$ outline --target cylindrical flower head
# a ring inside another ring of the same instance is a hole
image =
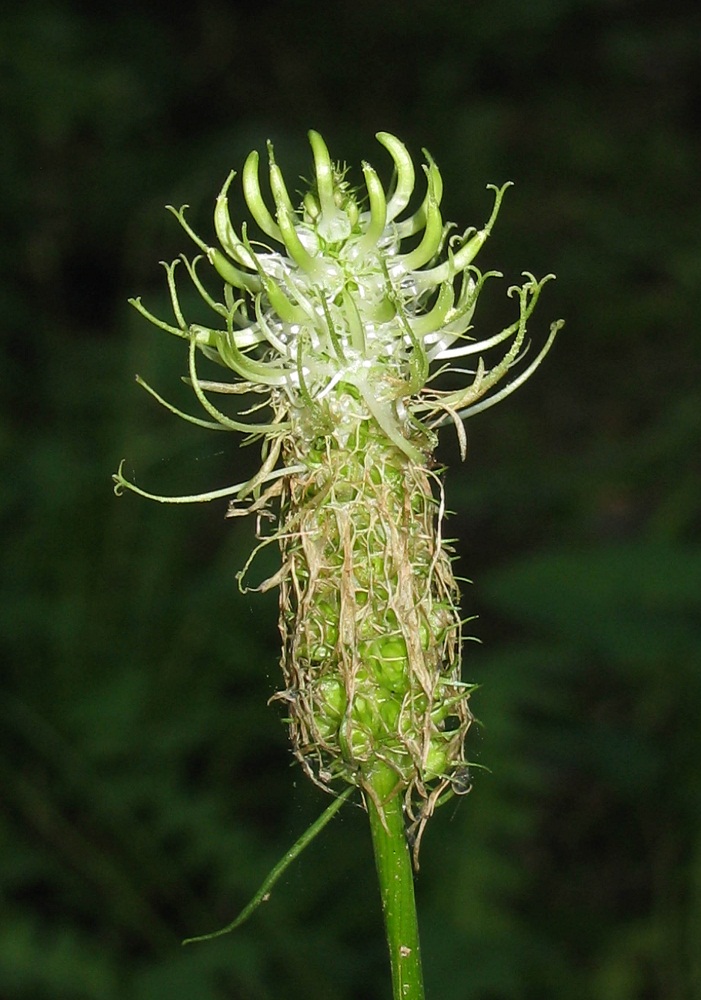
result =
[[[221,249],[208,246],[188,227],[183,210],[172,210],[225,286],[217,299],[199,278],[198,261],[182,258],[195,287],[219,319],[215,327],[187,323],[181,309],[175,282],[176,262],[166,268],[177,327],[156,318],[136,299],[132,303],[157,326],[189,341],[189,377],[210,422],[171,409],[196,424],[245,432],[263,440],[261,469],[250,481],[191,500],[232,495],[231,515],[276,508],[277,525],[261,542],[278,540],[282,554],[281,571],[263,586],[280,585],[285,689],[276,696],[286,704],[294,751],[311,778],[327,789],[341,779],[371,792],[373,767],[391,766],[417,837],[442,794],[465,789],[464,739],[472,717],[460,668],[461,623],[449,549],[443,539],[443,491],[432,459],[438,426],[453,421],[465,451],[463,419],[501,400],[530,376],[547,352],[561,323],[553,324],[543,349],[505,385],[492,392],[518,362],[525,348],[526,325],[545,282],[527,274],[523,286],[508,289],[519,300],[518,317],[504,330],[479,342],[469,334],[475,305],[486,278],[472,263],[496,219],[507,185],[495,189],[492,215],[482,229],[451,237],[441,215],[442,176],[427,153],[425,195],[413,214],[404,215],[414,190],[415,170],[403,143],[385,132],[376,136],[394,162],[395,180],[387,194],[372,166],[363,164],[366,195],[354,190],[316,132],[309,133],[315,168],[312,184],[299,206],[294,206],[269,144],[269,183],[275,210],[268,209],[259,187],[259,154],[250,153],[242,172],[243,194],[251,215],[270,246],[233,229],[228,206],[230,175],[216,201],[214,224]],[[235,373],[234,383],[202,381],[196,365],[197,350]],[[211,402],[211,393],[237,393],[254,402],[234,417]],[[506,343],[502,356],[490,367],[484,353]],[[455,359],[475,357],[472,370],[455,368]],[[119,472],[116,486],[142,492]],[[442,371],[452,386],[433,384]]]

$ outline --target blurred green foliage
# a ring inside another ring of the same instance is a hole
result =
[[[701,997],[701,540],[700,535],[701,315],[701,18],[696,5],[604,0],[358,2],[352,6],[197,0],[186,7],[28,0],[0,14],[2,346],[2,698],[0,702],[0,995],[5,1000],[380,999],[390,991],[369,840],[360,810],[344,809],[250,922],[230,938],[181,950],[180,937],[213,929],[233,918],[271,866],[325,804],[291,765],[284,728],[266,701],[278,685],[275,596],[239,595],[234,578],[251,544],[253,524],[223,521],[224,504],[175,509],[112,496],[109,476],[124,455],[146,489],[188,492],[236,481],[250,458],[234,438],[182,426],[133,386],[136,371],[172,397],[185,366],[181,348],[128,312],[126,295],[140,293],[155,311],[167,301],[157,261],[189,248],[162,204],[190,202],[199,230],[207,233],[212,199],[229,169],[270,136],[288,177],[306,173],[306,129],[321,129],[335,157],[383,164],[372,134],[383,128],[433,152],[445,177],[447,218],[479,226],[490,208],[485,183],[515,180],[483,262],[515,278],[523,268],[558,274],[539,305],[540,323],[565,315],[568,327],[529,387],[469,425],[469,464],[459,467],[455,442],[444,440],[452,521],[464,573],[476,581],[463,600],[484,645],[466,645],[466,675],[477,682],[474,791],[438,813],[426,836],[418,885],[429,996],[450,1000],[694,1000]],[[506,309],[495,283],[476,318],[483,331],[498,323]]]

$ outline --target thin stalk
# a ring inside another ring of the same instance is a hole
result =
[[[367,778],[368,791],[366,798],[389,952],[393,990],[393,1000],[424,1000],[424,991],[412,865],[405,832],[401,793],[397,789],[397,774],[386,765],[378,764]]]

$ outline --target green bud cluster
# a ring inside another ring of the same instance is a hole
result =
[[[468,706],[470,687],[460,679],[461,621],[449,547],[441,537],[442,493],[440,478],[423,464],[415,464],[388,440],[379,427],[357,415],[354,431],[341,441],[333,433],[324,439],[324,450],[312,455],[296,441],[290,460],[307,467],[286,479],[279,536],[283,557],[280,610],[285,688],[277,697],[286,703],[294,752],[314,781],[328,788],[337,777],[365,786],[379,761],[395,771],[410,825],[419,833],[439,798],[465,770],[464,739],[472,718]]]
[[[498,272],[481,273],[473,262],[495,223],[507,185],[495,189],[492,214],[482,229],[453,235],[441,216],[442,178],[434,161],[426,154],[424,196],[413,212],[405,215],[415,188],[415,166],[402,142],[385,132],[376,136],[393,161],[394,181],[387,193],[373,167],[363,163],[364,194],[349,185],[346,168],[332,162],[322,137],[310,132],[314,177],[299,206],[293,204],[270,144],[267,151],[272,213],[260,189],[258,153],[249,154],[242,172],[243,197],[264,240],[252,240],[245,226],[236,232],[229,213],[230,174],[216,201],[213,221],[220,247],[209,246],[189,227],[184,208],[171,210],[203,254],[165,265],[175,325],[152,315],[137,298],[131,303],[156,326],[188,342],[188,379],[208,419],[181,412],[140,379],[140,384],[172,412],[197,425],[245,433],[262,444],[261,468],[251,479],[223,490],[177,498],[149,494],[117,472],[116,487],[169,503],[231,496],[230,515],[253,512],[277,518],[275,529],[260,542],[279,541],[283,566],[263,587],[280,584],[285,690],[276,696],[286,704],[294,752],[312,778],[327,789],[339,780],[357,784],[371,795],[373,768],[390,766],[418,840],[428,817],[443,794],[465,790],[464,738],[470,723],[469,692],[460,674],[461,622],[449,548],[442,537],[444,507],[441,480],[432,465],[438,427],[452,421],[465,453],[464,419],[505,398],[536,370],[562,324],[554,323],[545,344],[527,366],[518,365],[527,347],[526,328],[545,281],[526,273],[524,283],[507,290],[518,302],[518,315],[505,329],[480,341],[472,337],[472,317],[484,282]],[[179,301],[175,272],[182,261],[195,288],[217,319],[212,327],[187,322]],[[233,381],[204,380],[198,373],[200,355],[233,373]],[[235,415],[212,402],[216,393],[246,401]],[[218,294],[199,276],[203,265],[222,284]],[[507,345],[493,364],[487,358],[502,345]],[[466,357],[472,368],[455,367]]]

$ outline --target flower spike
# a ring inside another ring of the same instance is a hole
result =
[[[229,212],[229,193],[236,175],[230,172],[214,204],[214,228],[220,247],[211,247],[188,226],[183,209],[169,209],[202,252],[183,269],[212,315],[212,327],[187,320],[176,286],[177,261],[165,267],[175,324],[157,318],[136,298],[131,304],[155,326],[188,342],[188,381],[206,416],[195,418],[168,403],[141,379],[140,384],[162,405],[197,426],[236,431],[262,442],[261,467],[249,480],[226,489],[179,499],[148,493],[126,480],[121,465],[114,486],[168,503],[232,497],[231,516],[249,512],[278,518],[272,532],[260,536],[260,547],[276,541],[281,551],[281,569],[256,589],[280,585],[284,688],[276,697],[285,707],[295,757],[312,780],[329,792],[344,784],[359,787],[378,831],[400,812],[414,846],[415,863],[424,826],[440,801],[467,790],[464,740],[473,719],[468,704],[471,688],[461,678],[462,619],[450,545],[443,536],[444,489],[432,462],[438,427],[454,424],[463,458],[468,447],[463,421],[505,398],[533,374],[550,348],[562,323],[553,324],[543,346],[527,364],[527,327],[548,276],[539,280],[529,273],[507,293],[515,300],[516,316],[504,329],[475,340],[471,324],[484,283],[499,272],[480,272],[473,262],[495,225],[508,184],[492,186],[493,206],[485,226],[452,236],[439,208],[444,188],[439,167],[424,150],[425,191],[417,209],[410,209],[417,171],[403,142],[385,131],[376,135],[394,167],[394,181],[387,191],[372,165],[362,164],[364,191],[349,184],[346,167],[332,160],[321,134],[309,131],[313,180],[299,204],[293,204],[270,142],[267,147],[272,211],[260,190],[258,152],[248,154],[240,180],[246,206],[270,246],[248,239],[245,222],[236,233]],[[230,372],[231,384],[199,375],[198,352]],[[230,416],[211,401],[211,393],[234,395],[240,410]],[[451,367],[470,357],[472,370]]]

